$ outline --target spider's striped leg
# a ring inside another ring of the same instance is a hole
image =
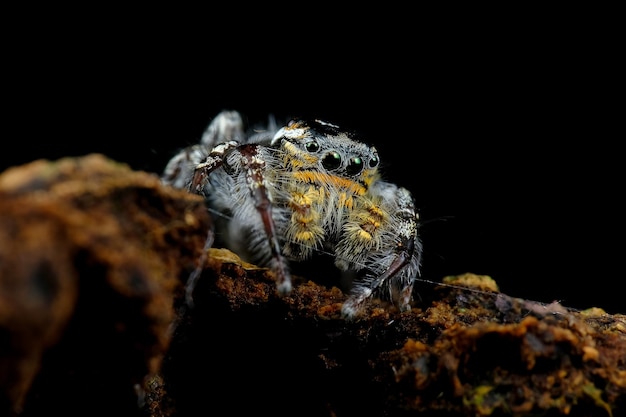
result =
[[[239,142],[235,141],[230,141],[221,143],[214,147],[204,161],[196,166],[190,182],[188,184],[188,191],[197,194],[204,195],[204,185],[205,187],[207,177],[216,169],[222,166],[227,153],[238,146],[239,146]]]
[[[169,160],[161,176],[162,183],[179,189],[186,189],[198,164],[202,163],[206,158],[208,150],[203,145],[193,145],[182,150]]]
[[[189,182],[197,171],[199,164],[203,163],[211,151],[217,149],[220,144],[233,141],[242,142],[246,140],[244,129],[244,124],[241,115],[235,111],[222,111],[210,123],[203,134],[200,143],[185,148],[178,152],[167,164],[161,176],[162,182],[173,187],[183,189],[188,188]]]
[[[354,286],[351,295],[341,308],[343,316],[349,318],[355,317],[374,292],[384,285],[389,287],[397,305],[401,311],[409,311],[415,279],[418,273],[421,256],[421,243],[417,235],[418,231],[418,217],[411,194],[405,188],[397,188],[393,194],[393,200],[387,200],[394,208],[394,214],[389,224],[395,234],[395,238],[387,243],[379,250],[372,253],[366,263],[373,265],[383,265],[384,270],[376,276],[368,278]],[[378,270],[375,266],[371,270]],[[398,294],[393,290],[400,290]]]
[[[265,178],[263,174],[266,166],[265,162],[259,151],[261,145],[252,144],[242,145],[238,148],[242,158],[242,167],[245,171],[245,178],[251,194],[253,198],[255,208],[260,215],[271,255],[271,267],[276,275],[278,293],[285,294],[290,292],[292,287],[291,277],[286,259],[283,257],[278,239],[276,229],[272,215],[272,203],[268,193]]]
[[[356,316],[363,307],[365,303],[373,294],[377,290],[386,282],[396,279],[405,274],[404,269],[410,263],[413,256],[411,247],[413,242],[409,241],[405,247],[400,246],[399,251],[383,274],[373,278],[369,278],[358,284],[353,288],[350,296],[344,303],[342,307],[342,315],[347,318],[352,318]],[[413,285],[414,280],[406,280],[408,282],[401,288],[401,298],[398,303],[400,310],[405,311],[410,309],[410,303]]]
[[[405,188],[399,187],[396,192],[396,199],[398,206],[396,214],[398,221],[398,230],[400,238],[400,242],[398,246],[399,250],[403,251],[408,257],[405,263],[406,266],[402,274],[398,275],[396,282],[396,286],[400,291],[396,303],[401,311],[407,311],[411,308],[410,304],[412,299],[413,287],[420,268],[422,251],[421,241],[418,236],[419,222],[419,214],[415,207],[414,199],[410,192]]]
[[[243,142],[245,140],[244,123],[240,114],[236,111],[232,111],[224,110],[215,117],[207,127],[202,136],[201,141],[202,146],[209,149],[220,143],[231,141]]]
[[[239,142],[234,141],[230,141],[218,145],[211,151],[204,161],[196,166],[193,174],[188,186],[188,191],[197,193],[204,196],[204,191],[205,181],[212,171],[222,166],[226,152],[237,147]],[[213,224],[211,224],[203,250],[203,253],[195,270],[192,272],[185,285],[185,300],[190,309],[193,307],[193,292],[197,282],[204,268],[206,261],[208,249],[212,247],[214,240],[214,235]]]
[[[207,261],[208,251],[212,246],[214,241],[214,231],[212,225],[209,229],[201,257],[200,258],[197,266],[187,279],[185,286],[185,302],[189,308],[193,308],[194,304],[193,299],[193,292],[203,270],[206,262]]]

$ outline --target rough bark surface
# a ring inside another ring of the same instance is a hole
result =
[[[200,197],[161,186],[156,175],[134,171],[99,154],[53,161],[38,161],[3,172],[0,180],[0,414],[18,416],[63,415],[171,417],[175,416],[261,414],[280,416],[530,416],[619,416],[626,412],[626,315],[607,315],[600,307],[576,312],[556,303],[547,305],[502,294],[491,277],[468,274],[443,278],[439,286],[418,285],[413,311],[400,313],[381,302],[374,302],[360,318],[348,322],[339,316],[345,294],[324,276],[296,276],[291,295],[278,297],[270,271],[245,263],[229,250],[211,248],[195,288],[193,309],[184,302],[184,284],[201,258],[210,219]]]
[[[173,302],[180,288],[181,271],[193,268],[202,251],[209,219],[201,199],[186,193],[162,187],[157,176],[132,170],[100,155],[90,155],[83,158],[70,158],[52,162],[41,160],[3,172],[0,181],[0,415],[91,415],[140,414],[137,410],[137,391],[146,376],[157,372],[171,341],[170,327],[175,317]]]

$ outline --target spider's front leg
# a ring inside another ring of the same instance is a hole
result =
[[[190,181],[188,181],[187,188],[189,192],[193,192],[204,196],[204,188],[208,176],[216,169],[222,166],[225,156],[227,152],[237,147],[239,143],[235,141],[229,141],[215,146],[203,162],[196,165]],[[185,285],[185,299],[188,306],[193,308],[193,292],[206,263],[207,251],[211,248],[214,241],[213,223],[208,231],[202,255],[199,261],[198,265],[189,277]]]
[[[232,150],[239,146],[239,142],[235,141],[228,141],[215,146],[203,162],[196,165],[191,180],[187,185],[187,191],[198,194],[204,195],[204,189],[208,176],[216,169],[222,166],[226,155]]]
[[[397,255],[393,262],[385,273],[390,273],[390,277],[395,285],[400,290],[396,302],[397,305],[401,311],[406,311],[410,310],[414,284],[419,272],[421,262],[422,250],[422,245],[418,235],[419,229],[419,214],[415,207],[414,199],[410,192],[405,188],[399,187],[396,192],[396,198],[397,206],[395,214],[397,238],[394,249]]]
[[[241,168],[245,174],[245,180],[253,200],[255,209],[259,213],[266,238],[269,246],[271,263],[270,266],[276,275],[277,285],[277,289],[280,294],[286,294],[290,292],[292,288],[292,284],[291,277],[286,259],[283,257],[280,246],[272,213],[273,211],[272,202],[264,174],[266,166],[266,162],[260,152],[261,146],[253,144],[239,146],[238,151],[241,156]]]
[[[214,118],[206,129],[202,136],[201,142],[183,149],[168,162],[161,177],[163,183],[181,189],[188,188],[189,182],[197,170],[199,165],[205,161],[210,152],[219,144],[233,141],[240,142],[245,140],[244,125],[241,115],[235,111],[223,111]]]
[[[356,242],[351,245],[359,256],[353,257],[357,269],[364,268],[367,272],[365,278],[359,281],[353,286],[351,294],[342,307],[342,315],[347,318],[355,317],[375,292],[386,286],[393,300],[401,311],[409,311],[414,283],[419,270],[421,255],[421,243],[418,237],[418,217],[412,197],[408,190],[385,183],[380,191],[380,205],[376,205],[369,201],[361,210],[355,211],[354,222],[349,222],[344,229],[349,241]]]

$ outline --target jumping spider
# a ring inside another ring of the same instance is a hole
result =
[[[343,305],[342,313],[347,319],[356,316],[370,298],[376,296],[392,300],[401,311],[409,310],[414,282],[420,270],[421,243],[418,237],[419,219],[412,196],[408,190],[382,180],[378,171],[380,161],[376,149],[358,141],[352,135],[327,122],[295,120],[280,129],[272,120],[265,130],[246,132],[240,113],[233,111],[223,111],[214,118],[205,131],[199,144],[183,149],[169,161],[162,175],[163,183],[205,196],[209,211],[215,214],[215,235],[224,239],[223,244],[249,262],[270,267],[276,275],[278,293],[287,294],[292,288],[289,261],[305,261],[320,251],[332,254],[337,269],[357,273],[350,296]]]

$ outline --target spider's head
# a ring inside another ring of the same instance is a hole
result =
[[[335,125],[317,120],[311,122],[295,120],[279,130],[272,140],[271,146],[278,147],[284,152],[285,162],[295,170],[321,173],[357,182],[367,186],[378,176],[377,169],[380,161],[376,149],[357,140],[350,134],[341,130]]]

